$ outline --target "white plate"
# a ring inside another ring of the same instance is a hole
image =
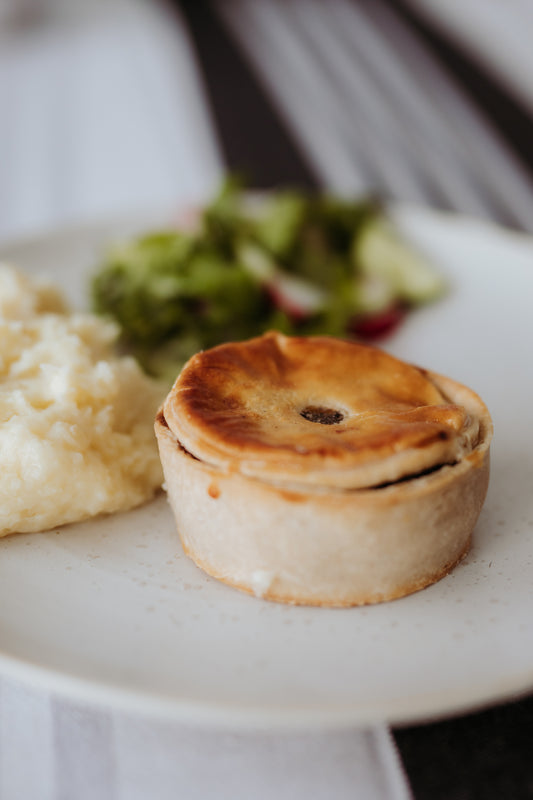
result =
[[[445,215],[402,209],[397,216],[408,234],[426,250],[449,278],[452,290],[446,299],[413,315],[387,346],[391,352],[467,383],[482,395],[494,415],[495,431],[491,484],[470,555],[450,576],[424,591],[386,605],[342,610],[292,608],[252,598],[206,577],[183,555],[164,497],[135,512],[71,526],[43,534],[12,536],[0,542],[0,668],[3,672],[85,700],[213,724],[273,727],[360,724],[378,721],[397,723],[433,718],[495,702],[533,688],[533,373],[532,362],[533,242],[527,238]],[[84,299],[87,271],[97,258],[103,243],[155,222],[147,218],[76,229],[4,247],[4,253],[20,265],[60,280],[77,303]]]

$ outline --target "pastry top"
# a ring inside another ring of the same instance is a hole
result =
[[[480,435],[480,424],[491,425],[488,413],[480,399],[466,387],[406,363],[374,347],[328,337],[295,338],[272,332],[246,342],[225,344],[197,354],[186,364],[163,405],[165,421],[182,446],[196,458],[222,469],[268,481],[343,488],[362,488],[382,485],[461,460],[475,448]]]

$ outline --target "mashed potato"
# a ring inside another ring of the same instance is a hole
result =
[[[11,267],[0,265],[0,534],[39,531],[92,516],[131,508],[149,499],[161,485],[162,475],[153,428],[153,420],[162,395],[160,386],[145,376],[132,358],[116,356],[112,349],[118,329],[90,314],[69,313],[61,296],[54,288],[34,283]]]

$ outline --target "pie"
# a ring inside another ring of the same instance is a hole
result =
[[[453,380],[401,361],[376,347],[329,337],[289,337],[272,332],[245,342],[225,344],[197,354],[183,368],[156,418],[156,431],[168,495],[185,551],[209,574],[232,585],[268,599],[297,604],[343,606],[380,602],[408,594],[441,579],[465,555],[487,491],[492,422],[483,401],[470,389]]]

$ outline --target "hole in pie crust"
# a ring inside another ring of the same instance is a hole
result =
[[[300,416],[311,422],[327,425],[337,424],[343,421],[344,417],[343,413],[337,410],[320,406],[308,406],[300,411]]]

